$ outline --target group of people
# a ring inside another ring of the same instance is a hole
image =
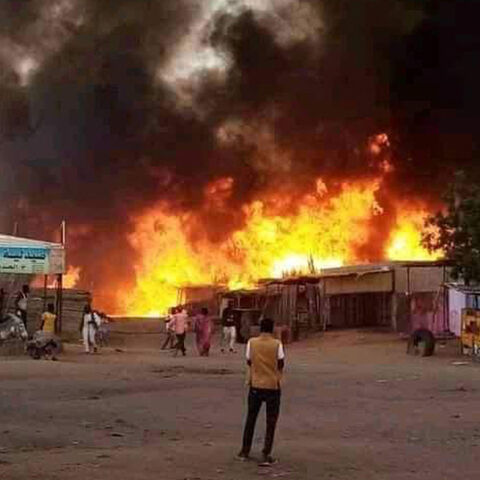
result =
[[[266,403],[266,430],[261,465],[268,466],[276,462],[271,455],[276,427],[280,409],[281,389],[281,381],[285,363],[285,353],[282,343],[273,336],[274,323],[271,319],[265,318],[260,321],[260,335],[248,341],[245,355],[248,368],[248,381],[249,387],[247,416],[244,428],[242,447],[237,457],[240,460],[249,460],[256,422],[262,404]],[[186,353],[185,341],[187,332],[191,330],[195,333],[197,350],[200,356],[209,356],[212,336],[214,331],[214,323],[207,308],[202,308],[198,314],[190,316],[184,307],[176,307],[171,310],[167,325],[167,336],[161,349],[173,348],[176,356],[180,351],[184,357]],[[46,310],[41,316],[41,322],[38,329],[29,345],[38,359],[41,349],[49,354],[52,360],[56,360],[56,316],[53,303],[49,303]],[[106,316],[92,309],[91,305],[85,305],[80,325],[85,353],[97,353],[99,332],[108,322]],[[230,303],[222,314],[222,336],[221,349],[223,353],[227,347],[230,352],[235,352],[235,345],[237,334],[237,324],[233,307]],[[27,304],[29,292],[29,285],[24,285],[15,300],[16,314],[27,328]]]
[[[256,422],[262,404],[266,403],[266,430],[261,465],[269,466],[276,462],[271,455],[277,421],[279,416],[281,395],[281,383],[285,362],[285,353],[282,343],[273,336],[274,323],[271,319],[265,318],[260,321],[260,335],[248,341],[245,354],[248,371],[249,392],[248,397],[248,411],[244,429],[242,447],[237,456],[238,460],[249,460]],[[167,337],[161,349],[169,347],[175,349],[175,356],[180,352],[186,356],[185,338],[189,330],[195,332],[197,349],[200,356],[209,356],[214,329],[214,323],[207,308],[202,308],[197,315],[189,315],[184,307],[176,307],[171,310],[167,325]],[[93,310],[90,305],[85,305],[80,327],[86,354],[98,351],[98,332],[108,321],[105,315]],[[237,325],[232,305],[230,304],[222,313],[222,335],[221,352],[228,346],[229,352],[235,352],[236,332]],[[55,340],[56,317],[53,303],[49,303],[46,310],[42,315],[36,341],[48,345]],[[16,313],[27,327],[27,304],[29,289],[26,284],[16,298]],[[57,359],[53,353],[52,360]]]
[[[187,332],[191,331],[195,332],[197,349],[200,356],[209,356],[214,330],[214,322],[207,308],[203,307],[198,314],[189,315],[188,311],[183,307],[173,307],[170,311],[166,324],[166,330],[167,336],[162,346],[162,350],[169,348],[174,350],[175,357],[180,351],[184,357],[186,353],[185,341]],[[235,344],[237,336],[236,331],[237,328],[233,309],[231,304],[223,310],[222,319],[222,329],[221,352],[224,353],[227,347],[231,353],[235,353]]]
[[[96,353],[98,350],[98,341],[102,339],[106,340],[108,333],[107,325],[108,321],[106,315],[97,311],[92,309],[91,305],[85,305],[80,325],[80,330],[82,337],[84,348],[86,353]],[[41,316],[41,321],[32,339],[37,346],[46,345],[54,341],[60,342],[55,336],[56,330],[56,317],[54,303],[48,303],[45,310]],[[23,285],[21,289],[17,294],[15,298],[15,313],[22,321],[27,330],[27,314],[30,289],[28,285]],[[53,354],[52,359],[56,359]]]
[[[256,423],[262,404],[266,403],[266,432],[260,465],[268,467],[277,461],[271,456],[276,428],[280,410],[281,390],[281,383],[285,362],[285,354],[283,344],[273,336],[274,322],[268,318],[263,318],[260,323],[260,335],[248,341],[245,354],[248,368],[248,383],[249,387],[248,402],[248,411],[244,429],[242,447],[237,457],[241,461],[249,460]],[[207,308],[202,308],[199,314],[190,316],[184,307],[176,307],[171,310],[167,325],[167,337],[161,349],[169,347],[175,349],[175,356],[180,352],[186,356],[185,340],[186,334],[190,328],[195,332],[197,349],[200,356],[208,356],[211,346],[211,340],[214,329],[214,325]],[[230,304],[222,313],[222,338],[221,351],[224,352],[227,345],[233,353],[236,339],[236,323],[233,309]]]
[[[33,358],[37,359],[42,357],[46,359],[57,360],[57,356],[61,349],[61,343],[60,339],[56,334],[56,321],[57,317],[55,313],[55,309],[53,303],[48,303],[46,311],[41,316],[41,322],[31,340],[27,345],[27,351]]]
[[[185,308],[179,307],[175,307],[171,309],[170,314],[167,318],[166,328],[167,336],[161,349],[166,349],[169,345],[174,351],[175,357],[180,351],[184,357],[186,353],[185,341],[187,332],[191,330],[195,332],[197,349],[200,356],[209,356],[211,344],[211,339],[214,329],[214,325],[207,308],[202,308],[199,314],[190,317]]]
[[[27,351],[32,357],[37,359],[42,357],[48,359],[57,360],[57,356],[61,349],[61,339],[56,335],[57,325],[57,316],[55,313],[55,308],[53,303],[48,303],[45,310],[40,317],[40,323],[35,326],[35,331],[32,336],[28,334],[28,326],[27,319],[28,303],[30,292],[29,285],[23,285],[21,289],[17,294],[15,300],[15,314],[22,322],[27,333],[28,342],[26,347]]]

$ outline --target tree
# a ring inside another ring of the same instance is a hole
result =
[[[449,187],[444,199],[446,207],[443,211],[431,216],[427,221],[427,227],[423,237],[424,245],[432,251],[443,250],[446,260],[452,261],[452,278],[457,279],[463,279],[466,285],[474,283],[480,283],[480,185],[472,180],[468,180],[463,172],[455,174],[455,180]]]

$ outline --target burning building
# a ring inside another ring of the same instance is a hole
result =
[[[7,0],[0,5],[0,115],[1,229],[9,231],[14,220],[20,227],[20,234],[51,238],[48,228],[66,217],[69,227],[69,266],[78,286],[93,292],[98,307],[113,313],[145,315],[162,313],[177,301],[178,291],[189,285],[220,285],[232,288],[249,287],[263,277],[281,277],[284,272],[319,272],[322,268],[392,259],[422,260],[438,258],[439,253],[425,251],[420,242],[424,218],[439,206],[440,192],[460,159],[467,165],[469,156],[458,137],[443,135],[434,108],[444,111],[419,65],[430,61],[431,51],[422,50],[436,17],[447,13],[401,0],[350,2],[335,0],[243,0],[202,2],[194,0],[33,0],[26,2]],[[435,86],[442,80],[433,75]]]
[[[450,279],[450,268],[447,263],[440,261],[391,261],[383,263],[327,268],[317,274],[290,276],[286,278],[264,281],[257,289],[227,293],[224,298],[232,301],[239,320],[239,329],[243,330],[242,338],[247,339],[258,331],[260,317],[275,318],[279,336],[285,331],[284,341],[297,340],[315,332],[320,332],[330,329],[363,328],[368,327],[381,328],[409,335],[417,329],[426,328],[438,336],[454,334],[448,312],[448,291],[445,287]]]

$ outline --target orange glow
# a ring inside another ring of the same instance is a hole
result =
[[[430,252],[421,244],[422,238],[422,232],[428,212],[424,210],[411,211],[405,210],[398,216],[396,225],[390,236],[390,240],[386,249],[386,257],[392,260],[414,260],[418,261],[427,260],[436,260],[442,257],[442,251]]]
[[[225,285],[232,289],[252,287],[262,278],[276,278],[295,273],[318,273],[323,268],[336,267],[349,263],[360,263],[366,260],[357,256],[359,248],[368,244],[375,219],[385,214],[375,197],[382,184],[382,179],[365,180],[341,184],[333,193],[329,191],[328,184],[321,179],[317,179],[311,189],[300,196],[286,193],[266,194],[242,207],[244,226],[219,242],[210,241],[197,211],[173,214],[167,203],[162,203],[134,219],[136,227],[129,240],[139,256],[136,287],[131,293],[118,299],[122,309],[130,315],[148,315],[155,316],[166,313],[168,307],[177,305],[179,289],[189,285],[210,284]],[[404,208],[398,213],[396,225],[387,242],[385,257],[391,259],[426,260],[439,257],[425,250],[421,245],[421,231],[427,211]],[[204,204],[199,213],[226,211],[226,203],[235,188],[234,179],[226,178],[211,183],[204,191]]]
[[[68,266],[67,273],[63,275],[63,288],[72,289],[76,287],[80,279],[81,267]],[[44,285],[44,276],[42,275],[36,277],[32,284],[33,288],[42,288]],[[50,281],[47,285],[47,287],[52,289],[57,287],[57,282],[56,277],[50,276]]]
[[[81,268],[79,267],[69,266],[67,272],[63,277],[63,288],[67,288],[69,289],[74,288],[77,284],[80,278]]]

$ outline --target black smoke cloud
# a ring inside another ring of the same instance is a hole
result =
[[[11,63],[0,55],[0,149],[2,229],[8,232],[14,220],[19,221],[21,234],[51,236],[51,228],[66,217],[72,230],[71,262],[84,267],[83,285],[98,289],[101,282],[110,281],[109,292],[133,277],[133,255],[126,239],[132,213],[139,212],[165,197],[177,209],[194,209],[200,204],[205,184],[222,175],[236,177],[236,191],[230,201],[232,208],[269,186],[272,177],[300,184],[311,181],[312,174],[346,179],[370,173],[364,147],[368,137],[383,130],[390,133],[397,170],[393,187],[407,195],[425,195],[423,171],[428,175],[433,196],[456,163],[456,145],[474,142],[476,110],[465,100],[475,83],[463,79],[473,58],[455,55],[456,38],[446,20],[452,9],[429,2],[390,0],[350,1],[344,0],[302,1],[322,22],[315,39],[301,38],[286,44],[278,41],[271,14],[242,10],[217,12],[203,34],[203,41],[228,60],[225,77],[208,71],[198,74],[190,92],[191,105],[182,105],[173,86],[161,75],[201,10],[199,4],[185,0],[80,0],[70,3],[75,12],[55,20],[55,28],[44,18],[47,1],[3,1],[0,8],[0,42],[15,44],[35,56],[40,66],[25,87]],[[283,152],[290,162],[287,166],[271,161],[259,167],[263,146],[250,134],[249,124],[270,130],[276,150]],[[241,217],[205,215],[204,222],[215,239],[241,223]],[[219,131],[230,123],[238,126],[233,141],[219,143]],[[464,163],[469,163],[473,150],[462,148]],[[456,122],[458,109],[465,111],[461,124]],[[450,3],[464,9],[465,1]],[[44,30],[48,42],[37,35]],[[453,75],[454,95],[449,87]],[[118,285],[109,279],[123,279]]]

